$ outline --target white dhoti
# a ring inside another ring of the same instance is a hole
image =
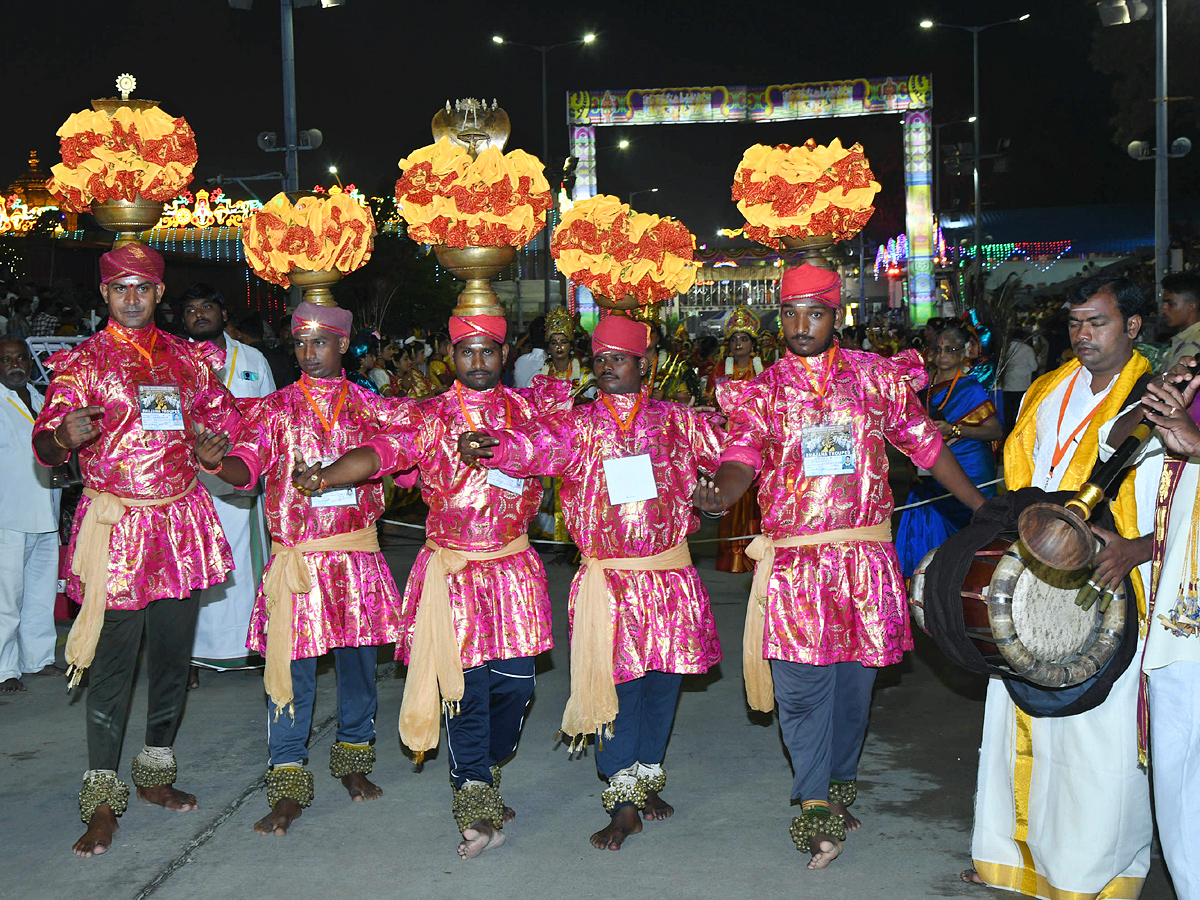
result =
[[[1200,833],[1200,707],[1196,701],[1200,690],[1200,663],[1181,660],[1152,670],[1149,674],[1151,761],[1154,777],[1155,808],[1163,853],[1179,900],[1200,900],[1200,846],[1196,843]]]
[[[233,669],[263,664],[261,658],[247,649],[247,632],[263,568],[263,562],[269,551],[269,536],[266,530],[262,497],[233,494],[212,497],[214,505],[232,552],[235,567],[225,582],[199,592],[199,615],[192,655],[194,665],[216,669]]]
[[[1141,643],[1133,662],[1116,682],[1104,703],[1082,714],[1060,718],[1032,718],[1016,708],[1000,678],[992,678],[988,687],[975,807],[972,853],[975,868],[988,885],[1050,900],[1137,899],[1149,867],[1152,827],[1148,778],[1138,766],[1137,713]]]

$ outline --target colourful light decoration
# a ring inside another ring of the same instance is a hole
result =
[[[0,198],[0,234],[24,235],[31,231],[42,214],[49,211],[57,212],[58,208],[53,206],[37,207],[28,207],[16,194],[6,198]],[[60,223],[56,228],[56,232],[64,231]]]

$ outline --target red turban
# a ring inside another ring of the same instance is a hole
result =
[[[814,300],[820,303],[837,309],[841,303],[841,280],[836,272],[806,263],[799,266],[785,269],[782,277],[781,296],[781,303],[796,300]]]
[[[131,276],[145,279],[159,285],[163,285],[164,262],[162,256],[156,251],[142,244],[134,242],[104,254],[100,257],[101,284],[108,284],[115,280]]]
[[[649,326],[642,322],[618,315],[608,315],[601,319],[594,329],[592,336],[592,354],[607,352],[627,353],[639,357],[644,357],[649,346],[650,330]]]
[[[482,335],[492,339],[499,343],[504,343],[507,332],[507,321],[503,316],[480,315],[463,317],[452,316],[449,321],[449,331],[451,342],[454,345],[467,338],[478,335]]]
[[[299,304],[293,314],[291,328],[293,332],[309,328],[322,328],[340,336],[349,337],[353,319],[351,311],[337,307],[331,307],[304,301]]]

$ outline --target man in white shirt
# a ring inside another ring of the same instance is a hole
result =
[[[200,591],[200,606],[188,685],[189,689],[199,686],[199,667],[221,670],[245,668],[262,664],[246,647],[247,631],[269,544],[260,490],[239,491],[218,478],[201,472],[199,478],[210,493],[234,558],[235,569],[224,583]],[[227,335],[224,330],[227,319],[223,295],[212,285],[201,283],[192,286],[181,299],[181,313],[185,334],[194,341],[209,341],[226,352],[225,363],[218,373],[235,398],[260,398],[274,392],[276,386],[269,364],[261,352]]]
[[[1198,608],[1195,548],[1200,537],[1195,511],[1200,498],[1200,431],[1187,411],[1200,385],[1200,378],[1192,378],[1181,387],[1150,383],[1141,404],[1118,422],[1111,436],[1101,435],[1109,444],[1118,443],[1142,412],[1157,427],[1138,459],[1138,472],[1156,463],[1166,469],[1161,481],[1155,479],[1151,504],[1157,499],[1153,553],[1155,577],[1140,668],[1148,679],[1149,725],[1155,811],[1163,853],[1179,900],[1200,900],[1200,707],[1195,700],[1200,692],[1200,612]],[[1187,377],[1182,366],[1168,376]]]
[[[1005,353],[998,386],[1003,393],[1003,413],[1006,435],[1015,424],[1022,397],[1031,385],[1038,366],[1038,360],[1032,347],[1027,343],[1028,333],[1023,329],[1018,328]]]
[[[0,688],[0,694],[27,690],[21,680],[23,674],[62,674],[54,667],[56,638],[53,616],[59,564],[59,511],[61,490],[51,487],[51,470],[36,463],[31,443],[34,422],[44,398],[28,381],[33,361],[26,342],[12,336],[0,337],[0,458],[5,460],[4,476],[0,480]]]
[[[1149,867],[1152,827],[1148,779],[1140,767],[1136,725],[1140,677],[1133,665],[1117,678],[1103,703],[1074,716],[1033,718],[1014,704],[1000,678],[991,678],[986,699],[972,842],[973,869],[963,873],[963,879],[1035,896],[1105,897],[1120,900],[1137,899]],[[1098,276],[1081,285],[1068,307],[1068,331],[1075,359],[1036,380],[1027,393],[1016,425],[1005,445],[1005,477],[1009,491],[1031,486],[1050,491],[1080,489],[1100,456],[1101,426],[1119,415],[1135,382],[1150,371],[1150,363],[1133,349],[1146,303],[1141,290],[1124,277]],[[1154,500],[1145,503],[1145,485],[1158,483],[1138,470],[1126,479],[1110,504],[1119,534],[1092,528],[1106,543],[1097,556],[1093,582],[1112,589],[1129,574],[1138,594],[1148,582]]]
[[[514,365],[514,386],[518,388],[526,388],[530,386],[533,378],[541,373],[547,359],[545,325],[545,318],[540,316],[530,323],[528,333],[531,349],[517,359]]]

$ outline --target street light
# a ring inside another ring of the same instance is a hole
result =
[[[1023,22],[1030,18],[1030,13],[1017,17],[985,24],[971,26],[940,22],[925,18],[919,23],[921,28],[930,29],[937,27],[951,28],[969,32],[972,36],[973,54],[973,102],[974,113],[970,120],[973,125],[974,156],[973,165],[974,197],[975,210],[974,215],[974,232],[975,264],[982,267],[982,211],[980,157],[979,88],[979,34],[987,29],[1002,25]]]
[[[334,165],[330,165],[328,168],[328,172],[333,175],[339,187],[342,188],[344,187],[338,175],[338,168]]]
[[[543,165],[549,164],[547,55],[551,50],[594,43],[597,37],[595,33],[589,32],[579,39],[551,45],[536,45],[506,40],[502,35],[492,35],[492,41],[498,45],[509,45],[523,47],[538,51],[541,56],[542,102],[542,157]],[[549,228],[542,228],[540,241],[541,245],[540,252],[544,269],[544,311],[549,312],[551,308],[550,275],[551,267],[550,263]]]
[[[627,149],[630,145],[630,141],[627,139],[621,139],[617,145],[619,149]]]
[[[628,202],[630,206],[632,206],[634,197],[641,194],[650,193],[655,193],[661,190],[657,187],[653,187],[653,188],[634,191],[628,194]]]

